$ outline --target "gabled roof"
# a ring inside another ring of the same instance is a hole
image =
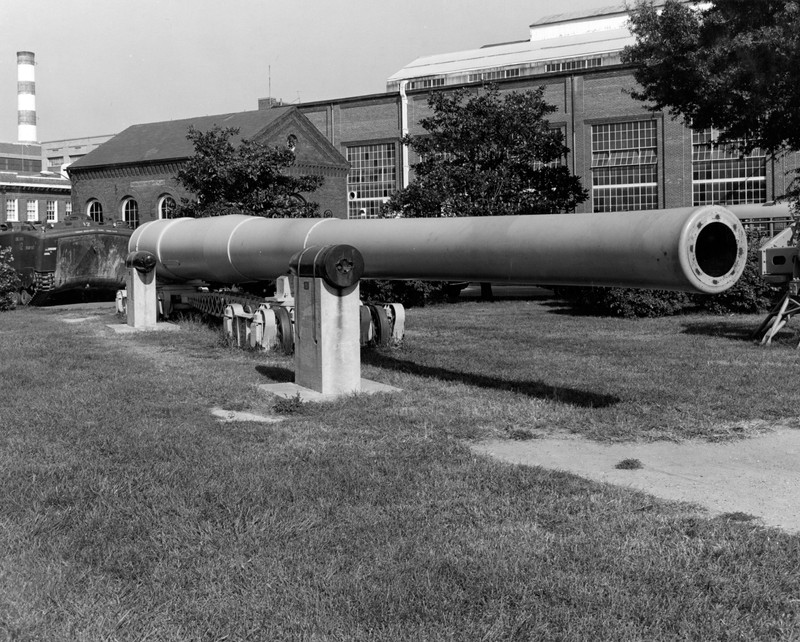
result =
[[[185,119],[134,125],[126,129],[70,165],[70,170],[101,166],[185,159],[193,155],[194,151],[193,145],[186,137],[189,127],[194,126],[197,130],[208,131],[216,125],[225,128],[234,127],[239,129],[239,134],[230,140],[235,144],[242,139],[255,139],[279,122],[295,113],[305,118],[295,106],[266,109],[208,116],[193,117]]]

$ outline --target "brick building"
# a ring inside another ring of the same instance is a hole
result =
[[[578,207],[579,212],[621,211],[688,206],[715,203],[731,205],[768,203],[781,196],[792,179],[786,174],[797,166],[795,154],[773,160],[757,149],[744,159],[735,149],[712,145],[715,131],[693,131],[663,113],[653,113],[629,96],[635,85],[632,68],[621,63],[621,50],[635,41],[628,28],[624,5],[587,14],[550,16],[532,24],[525,40],[418,58],[388,78],[385,92],[326,101],[307,102],[294,107],[276,106],[272,98],[259,100],[259,111],[134,126],[74,163],[70,169],[74,187],[74,209],[91,214],[124,219],[136,211],[141,222],[167,214],[170,205],[185,195],[173,179],[181,160],[191,152],[184,135],[188,125],[243,124],[242,135],[280,140],[289,130],[269,127],[290,112],[303,115],[310,146],[301,146],[323,156],[302,161],[326,175],[326,186],[312,197],[334,216],[380,216],[381,207],[392,193],[413,181],[414,156],[400,141],[404,134],[423,134],[418,121],[429,113],[427,102],[430,91],[464,88],[478,93],[488,82],[497,84],[501,92],[520,91],[544,86],[546,100],[557,108],[550,118],[551,126],[560,128],[571,151],[564,161],[589,191],[590,199]]]
[[[76,161],[67,169],[73,185],[72,198],[75,210],[97,221],[121,220],[135,226],[146,221],[170,217],[181,200],[192,196],[178,183],[175,177],[182,164],[195,152],[192,143],[186,137],[190,125],[201,131],[208,131],[214,126],[239,128],[239,134],[231,140],[251,139],[273,146],[293,144],[297,161],[290,171],[299,174],[322,175],[326,182],[313,194],[301,195],[320,204],[320,215],[343,217],[346,211],[346,193],[345,186],[348,164],[342,156],[296,107],[278,107],[271,109],[144,124],[130,127]]]
[[[70,181],[56,174],[42,170],[41,147],[38,143],[0,143],[0,225],[4,228],[27,222],[56,222],[71,214]]]
[[[796,155],[772,160],[758,150],[744,159],[735,150],[711,145],[715,131],[692,131],[663,113],[652,113],[629,95],[635,84],[631,68],[621,63],[620,55],[624,47],[635,42],[627,27],[627,11],[621,6],[588,14],[550,16],[530,25],[530,36],[526,40],[419,58],[388,78],[386,93],[301,104],[299,108],[352,164],[348,179],[348,216],[358,216],[361,210],[377,217],[382,202],[395,190],[408,184],[414,174],[410,167],[416,161],[400,143],[402,134],[420,134],[419,119],[428,114],[427,99],[430,91],[464,88],[478,92],[487,82],[496,83],[502,92],[519,91],[544,86],[546,100],[558,109],[550,118],[551,126],[561,128],[571,152],[565,161],[590,192],[590,199],[579,207],[580,212],[632,210],[711,204],[767,203],[783,194],[790,180],[786,173],[796,167]],[[258,106],[269,107],[265,99]]]
[[[80,138],[64,139],[42,142],[41,146],[42,154],[42,167],[47,171],[67,177],[66,167],[84,156],[95,148],[111,139],[113,135],[101,135]]]

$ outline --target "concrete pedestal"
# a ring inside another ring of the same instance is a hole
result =
[[[359,290],[359,283],[345,288],[335,288],[321,278],[313,277],[295,277],[295,384],[328,396],[358,392],[361,388]]]
[[[127,283],[127,299],[126,312],[128,325],[137,329],[154,328],[157,323],[158,311],[156,287],[155,270],[141,271],[131,266],[128,270]]]

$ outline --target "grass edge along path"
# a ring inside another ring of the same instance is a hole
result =
[[[252,402],[254,386],[287,371],[289,361],[227,350],[212,333],[184,333],[110,340],[95,325],[67,326],[54,313],[26,310],[2,316],[0,373],[6,386],[0,442],[0,640],[187,640],[258,639],[269,640],[543,640],[792,639],[800,626],[800,539],[746,523],[706,518],[693,508],[535,468],[504,465],[470,453],[441,415],[415,410],[415,392],[350,398],[306,409],[278,424],[219,423],[206,412],[213,405],[239,409]],[[486,406],[482,422],[507,411],[504,402]]]

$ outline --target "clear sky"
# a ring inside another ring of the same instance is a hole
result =
[[[417,57],[527,38],[529,24],[543,16],[619,5],[621,0],[570,0],[561,3],[543,0],[371,0],[0,0],[0,141],[13,142],[17,140],[17,51],[34,51],[36,58],[36,97],[39,139],[43,141],[118,133],[133,124],[255,109],[258,99],[270,95],[288,102],[304,102],[383,92],[387,78]]]

